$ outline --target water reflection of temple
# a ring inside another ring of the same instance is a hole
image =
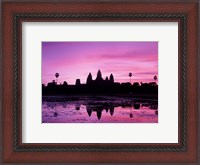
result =
[[[97,118],[100,120],[102,116],[103,111],[105,111],[105,112],[110,114],[111,117],[112,115],[113,117],[114,113],[116,107],[120,107],[121,106],[123,108],[130,108],[131,110],[130,114],[129,115],[130,118],[134,117],[133,116],[132,109],[137,110],[141,109],[142,103],[138,102],[133,103],[129,102],[130,103],[126,102],[128,103],[115,104],[105,103],[98,104],[97,102],[97,104],[93,103],[89,103],[85,104],[87,113],[90,118],[93,112],[96,112]],[[158,106],[157,103],[149,103],[144,105],[146,106],[153,110],[157,110],[155,112],[156,116],[158,113],[157,108],[158,110]]]
[[[128,114],[130,118],[133,118],[134,114],[134,111],[132,110],[136,110],[138,111],[141,107],[145,108],[146,107],[150,109],[155,111],[155,115],[158,115],[158,106],[157,102],[142,102],[138,100],[134,101],[126,100],[128,101],[120,101],[122,102],[116,101],[107,101],[109,102],[101,101],[97,102],[93,101],[77,102],[76,104],[71,105],[67,103],[62,103],[63,108],[67,108],[69,106],[73,106],[76,111],[77,111],[81,110],[81,106],[85,106],[86,111],[89,117],[91,117],[94,112],[95,116],[100,120],[101,119],[103,112],[107,113],[111,116],[114,116],[115,108],[120,107],[130,110],[130,111]],[[50,109],[54,109],[53,114],[54,117],[56,117],[59,115],[55,107],[57,106],[57,103],[55,102],[46,102],[46,106],[52,108]]]
[[[107,106],[105,107],[101,105],[95,105],[97,106],[91,105],[87,104],[89,105],[84,105],[86,106],[86,110],[89,117],[91,116],[92,112],[96,112],[97,117],[100,121],[102,114],[103,113],[101,112],[106,111],[106,113],[110,112],[110,115],[113,116],[114,112],[114,106]]]

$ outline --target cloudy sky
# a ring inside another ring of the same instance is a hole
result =
[[[100,69],[102,73],[102,77],[104,78],[112,73],[114,76],[115,82],[129,82],[130,80],[128,76],[129,72],[133,74],[132,78],[132,82],[153,82],[153,75],[158,75],[158,42],[42,42],[42,83],[46,84],[51,81],[55,79],[55,73],[59,73],[58,83],[63,83],[63,81],[67,81],[68,84],[74,84],[77,78],[81,79],[81,83],[85,83],[87,77],[90,71],[92,74],[92,78],[95,79],[98,71]]]

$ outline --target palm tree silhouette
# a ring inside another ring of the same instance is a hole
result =
[[[130,84],[131,82],[132,73],[129,73],[130,80]]]
[[[59,77],[59,73],[56,73],[55,75],[56,79],[56,84],[57,82],[57,78]]]
[[[153,77],[156,83],[157,80],[157,76],[156,75]]]

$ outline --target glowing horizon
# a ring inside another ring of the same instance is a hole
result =
[[[88,74],[91,73],[93,80],[95,79],[98,71],[100,69],[102,74],[103,80],[112,73],[116,82],[130,82],[130,77],[127,75],[131,72],[133,74],[132,78],[132,82],[153,82],[153,76],[158,74],[158,42],[42,42],[42,83],[46,84],[55,80],[55,73],[59,73],[58,82],[59,84],[65,81],[69,84],[75,84],[76,79],[80,79],[82,84],[85,84]]]

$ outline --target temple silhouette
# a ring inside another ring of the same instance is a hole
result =
[[[98,70],[97,74],[96,79],[93,79],[91,73],[89,73],[86,80],[86,84],[81,84],[81,80],[80,79],[76,79],[76,81],[75,85],[70,85],[65,81],[64,80],[63,84],[58,84],[54,79],[53,81],[48,83],[46,87],[43,83],[42,86],[42,92],[43,96],[47,95],[56,95],[77,94],[102,94],[106,95],[119,94],[153,94],[157,96],[158,94],[158,86],[156,82],[144,83],[140,82],[140,83],[136,82],[132,83],[128,82],[122,83],[116,82],[115,83],[113,74],[111,73],[109,77],[107,77],[104,79],[102,78],[102,74],[100,70]]]
[[[99,70],[98,70],[96,79],[94,80],[92,80],[92,75],[90,72],[87,78],[86,84],[91,85],[95,85],[93,84],[98,85],[102,85],[113,84],[114,82],[114,77],[111,73],[109,79],[107,78],[109,77],[106,77],[105,81],[102,77],[101,71]]]

